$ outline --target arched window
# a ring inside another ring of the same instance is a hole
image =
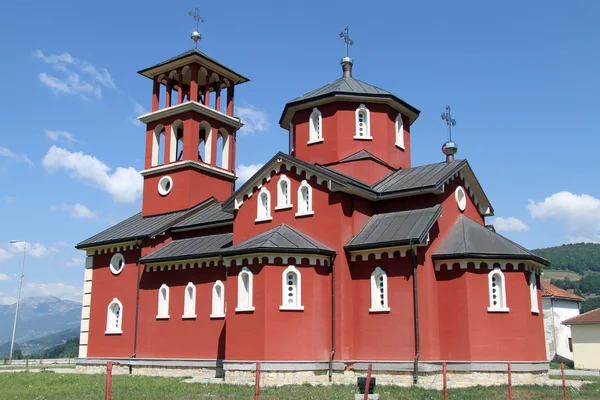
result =
[[[354,139],[370,140],[372,139],[370,131],[370,115],[369,111],[363,103],[356,110],[355,114],[356,116],[356,130],[355,134]]]
[[[301,272],[294,267],[296,266],[290,265],[282,274],[282,305],[280,306],[280,310],[304,310],[301,301]]]
[[[314,143],[323,141],[322,128],[322,115],[320,111],[316,108],[314,108],[310,116],[309,127],[309,139],[308,143]]]
[[[292,208],[291,199],[291,184],[289,179],[285,175],[281,175],[277,187],[277,205],[275,208],[276,210],[287,209]]]
[[[495,268],[488,274],[489,296],[490,306],[488,307],[488,311],[493,312],[508,312],[509,308],[507,307],[506,296],[505,282],[504,275],[500,269],[501,268]]]
[[[303,180],[298,190],[298,211],[295,216],[307,216],[315,214],[312,208],[312,187],[308,184],[306,180]]]
[[[217,134],[216,151],[216,156],[215,165],[219,167],[222,167],[223,157],[223,152],[222,150],[224,146],[224,140],[221,134],[219,133]]]
[[[121,302],[116,298],[114,298],[109,305],[107,309],[107,313],[106,334],[122,334],[122,328],[123,308]]]
[[[158,306],[157,319],[169,319],[169,288],[166,284],[162,284],[160,288],[158,294]]]
[[[212,296],[212,312],[209,318],[225,318],[224,301],[224,284],[219,280],[213,285]]]
[[[211,163],[212,150],[212,129],[210,125],[205,121],[200,122],[199,144],[199,160],[209,164]],[[204,147],[200,153],[200,146]]]
[[[121,253],[117,253],[112,256],[109,266],[111,271],[114,275],[116,275],[120,274],[123,269],[125,265],[125,261],[123,256]]]
[[[268,221],[272,219],[271,215],[270,206],[271,203],[270,198],[270,192],[264,187],[262,187],[258,195],[257,200],[257,217],[255,222]]]
[[[371,275],[371,303],[370,312],[385,312],[390,311],[388,304],[388,293],[387,276],[385,272],[378,266]]]
[[[183,319],[187,319],[196,318],[196,310],[195,312],[196,304],[196,289],[193,283],[189,282],[186,287],[184,295],[184,310]]]
[[[251,272],[247,267],[243,267],[241,271],[238,275],[238,302],[237,306],[235,310],[237,312],[250,311],[254,311],[253,302],[253,276]]]
[[[155,128],[153,136],[152,147],[152,152],[151,165],[152,167],[164,164],[164,153],[165,133],[164,126],[160,125]]]
[[[531,312],[535,313],[539,313],[538,299],[537,286],[537,279],[535,271],[531,271],[530,273],[529,280],[530,293],[531,303]]]
[[[404,140],[404,127],[403,123],[402,116],[401,114],[397,114],[395,122],[395,126],[396,146],[404,150],[405,149]]]
[[[171,125],[170,139],[169,158],[169,162],[173,162],[182,160],[184,144],[183,123],[181,120],[177,120]]]

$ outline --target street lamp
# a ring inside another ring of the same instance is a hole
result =
[[[9,363],[12,362],[13,352],[17,322],[20,299],[21,292],[22,282],[24,276],[24,272],[26,249],[26,242],[21,240],[11,240],[10,243],[13,244],[19,243],[23,243],[23,253],[22,266],[21,270],[17,301],[16,306],[14,322],[10,349],[9,358]]]

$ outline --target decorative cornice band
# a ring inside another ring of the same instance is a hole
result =
[[[458,269],[467,269],[472,268],[477,270],[480,269],[485,269],[490,270],[497,267],[501,268],[501,270],[528,271],[535,271],[535,273],[539,275],[543,267],[543,265],[531,260],[517,260],[495,259],[450,259],[446,260],[434,260],[435,267],[435,271],[440,271],[444,268],[451,271],[458,263]],[[473,263],[472,267],[468,265]]]
[[[183,160],[185,161],[180,161],[150,168],[145,170],[140,171],[141,176],[150,176],[188,167],[206,171],[229,178],[236,179],[236,177],[233,173],[223,169],[215,167],[205,163],[192,160]]]
[[[172,116],[189,111],[193,111],[205,115],[218,121],[226,124],[236,129],[240,128],[245,125],[240,119],[233,117],[194,101],[187,101],[187,102],[176,105],[146,114],[138,117],[138,120],[145,124],[159,120],[163,118]]]

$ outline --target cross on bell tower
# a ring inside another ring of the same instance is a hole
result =
[[[196,50],[197,48],[198,41],[200,41],[202,37],[198,30],[199,28],[198,26],[199,22],[205,22],[204,18],[200,16],[198,7],[197,9],[196,7],[193,12],[191,11],[188,12],[188,15],[192,17],[195,21],[195,29],[192,33],[191,36],[192,42],[193,40],[195,44],[194,47]]]
[[[350,37],[349,33],[349,29],[347,25],[339,35],[344,41],[346,45],[346,55],[342,58],[341,63],[343,71],[343,78],[347,78],[352,77],[352,73],[353,59],[349,55],[349,46],[353,45],[354,41]]]
[[[448,127],[448,139],[446,143],[442,146],[442,150],[446,157],[446,162],[450,162],[454,161],[454,155],[457,151],[457,147],[456,143],[452,141],[451,134],[451,127],[456,125],[456,121],[451,115],[451,110],[450,105],[446,105],[446,111],[441,114],[441,118],[445,121]]]

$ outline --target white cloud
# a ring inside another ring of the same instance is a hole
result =
[[[240,165],[238,165],[236,172],[238,179],[236,182],[236,185],[241,185],[253,176],[259,169],[263,167],[264,164],[260,163],[261,164]]]
[[[85,258],[81,258],[73,257],[65,263],[65,266],[70,267],[83,267],[85,264]]]
[[[110,194],[114,201],[121,203],[134,203],[142,193],[143,177],[132,167],[124,168],[118,167],[110,174],[111,168],[95,157],[79,152],[73,152],[54,146],[52,146],[42,160],[42,165],[50,172],[61,170],[69,171],[72,177],[92,185]]]
[[[51,206],[51,211],[62,211],[68,213],[72,218],[79,219],[94,219],[98,217],[98,215],[85,206],[79,203],[73,204],[67,204],[64,203]]]
[[[78,94],[84,96],[91,95],[101,100],[103,87],[115,89],[116,87],[110,74],[106,68],[99,69],[89,62],[74,57],[66,52],[58,54],[45,55],[41,50],[36,50],[32,56],[43,61],[47,64],[51,65],[54,70],[61,73],[62,77],[53,76],[45,72],[40,74],[39,78],[42,83],[50,88],[56,94],[64,93],[67,94]],[[89,81],[82,79],[80,73],[86,75]]]
[[[1,295],[0,293],[0,305],[11,305],[16,303],[17,299],[16,297]]]
[[[73,135],[67,131],[59,130],[52,130],[44,129],[45,133],[47,137],[54,141],[57,141],[62,140],[69,144],[75,142],[77,142],[76,141]]]
[[[5,281],[10,280],[10,277],[8,275],[0,273],[0,281]]]
[[[532,217],[540,220],[555,219],[564,226],[566,231],[568,240],[572,242],[600,242],[600,199],[594,197],[586,194],[580,195],[565,191],[561,191],[550,196],[539,202],[530,200],[527,207]]]
[[[2,263],[13,259],[14,257],[14,255],[4,249],[0,248],[0,263]]]
[[[529,227],[521,220],[517,218],[513,217],[504,218],[502,217],[497,217],[492,223],[497,231],[514,232],[519,232],[528,231]]]
[[[24,297],[37,296],[54,296],[63,299],[77,301],[81,301],[82,295],[82,288],[79,286],[68,285],[60,282],[49,283],[51,282],[30,282],[24,285],[23,293]]]
[[[131,97],[128,98],[131,102],[133,107],[133,111],[135,115],[135,116],[130,118],[130,121],[133,125],[138,126],[142,126],[143,124],[142,122],[137,119],[137,117],[148,113],[148,110],[147,110],[139,103]]]
[[[10,250],[14,253],[22,253],[25,245],[26,247],[26,256],[32,256],[36,258],[40,258],[56,254],[58,250],[52,246],[47,246],[43,244],[39,243],[30,243],[20,241],[22,242],[10,243],[11,247]]]
[[[18,154],[14,153],[11,149],[4,147],[0,147],[0,157],[5,157],[11,160],[18,162],[22,162],[32,166],[33,164],[32,162],[26,155],[22,154]]]
[[[262,132],[267,131],[269,126],[268,119],[266,113],[256,109],[252,106],[241,106],[236,108],[236,111],[245,126],[241,128],[239,132],[243,135],[248,134],[252,134],[258,132]]]

